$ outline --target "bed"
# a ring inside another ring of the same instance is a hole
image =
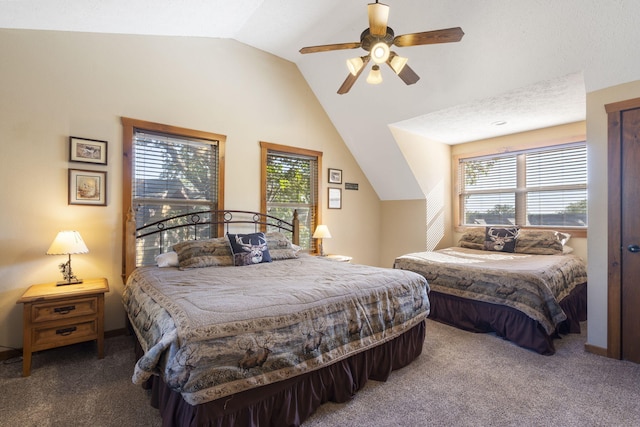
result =
[[[369,379],[384,381],[392,370],[406,366],[421,354],[425,336],[425,320],[429,313],[428,284],[422,275],[407,271],[336,262],[302,253],[297,246],[297,221],[287,222],[257,213],[238,211],[226,211],[183,217],[191,228],[208,226],[221,237],[185,240],[172,245],[173,250],[156,256],[156,265],[133,267],[125,262],[126,283],[123,299],[128,321],[138,341],[138,360],[133,371],[133,382],[151,389],[151,404],[159,408],[165,426],[194,426],[213,425],[274,426],[299,425],[323,403],[348,401]],[[127,224],[127,259],[135,264],[136,240],[153,235],[152,231],[175,233],[176,225],[153,224],[150,228],[136,229],[130,214]]]
[[[551,230],[522,230],[487,226],[468,229],[459,241],[459,246],[434,251],[405,254],[396,258],[394,268],[418,272],[428,280],[430,288],[431,319],[473,332],[491,332],[516,344],[544,355],[555,354],[554,340],[565,333],[580,333],[580,322],[587,319],[586,296],[587,277],[585,263],[578,257],[570,253],[572,249],[566,245],[570,235]]]

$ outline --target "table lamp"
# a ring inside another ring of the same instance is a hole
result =
[[[81,254],[88,253],[89,251],[82,238],[79,232],[75,231],[60,231],[49,248],[46,253],[48,255],[68,255],[68,261],[63,263],[59,264],[60,271],[62,272],[64,280],[57,282],[57,286],[65,285],[78,284],[83,282],[82,279],[78,279],[73,273],[71,267],[71,254]]]
[[[325,225],[318,225],[315,231],[314,232],[312,237],[316,239],[319,239],[319,244],[320,256],[325,256],[323,249],[323,239],[326,238],[330,238],[332,237],[327,226]]]

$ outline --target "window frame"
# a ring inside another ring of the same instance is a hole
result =
[[[453,213],[455,218],[455,231],[463,233],[468,227],[474,227],[474,225],[463,223],[463,217],[464,213],[461,204],[461,180],[460,160],[467,159],[486,157],[497,155],[502,155],[510,151],[515,155],[527,152],[558,148],[569,145],[573,145],[583,143],[588,148],[585,134],[572,137],[558,141],[546,142],[537,142],[520,146],[515,149],[513,147],[497,149],[491,149],[480,151],[466,153],[462,153],[452,156],[453,166],[452,170],[454,186],[453,189]],[[584,227],[541,226],[518,225],[523,229],[551,229],[568,233],[574,237],[587,238],[588,226]],[[521,209],[524,207],[519,205],[517,200],[516,209]],[[588,174],[586,186],[588,186]],[[517,158],[516,162],[521,162]]]
[[[322,199],[320,191],[322,184],[322,152],[313,150],[283,145],[260,141],[261,153],[261,213],[267,214],[267,201],[266,197],[267,189],[267,160],[269,152],[274,152],[286,154],[306,156],[315,158],[317,163],[317,177],[316,188],[317,202],[314,208],[311,209],[312,221],[312,229],[322,222]],[[310,253],[314,254],[319,253],[318,239],[311,239]],[[311,235],[313,234],[314,230],[311,230]]]
[[[189,139],[196,139],[215,142],[218,148],[218,166],[217,199],[216,210],[224,209],[224,202],[225,150],[226,136],[218,134],[146,121],[125,117],[121,117],[123,129],[123,183],[122,192],[123,236],[123,247],[125,247],[126,237],[126,227],[128,216],[135,215],[133,204],[133,185],[134,135],[136,131],[140,131],[166,135]],[[123,249],[123,266],[127,255]]]

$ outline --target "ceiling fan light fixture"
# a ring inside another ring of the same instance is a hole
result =
[[[364,61],[362,57],[356,57],[347,60],[347,67],[350,72],[353,76],[356,76],[360,70],[361,70],[364,65]]]
[[[382,83],[382,77],[380,69],[378,65],[377,64],[372,66],[372,68],[366,80],[366,82],[373,85]]]
[[[394,53],[392,53],[389,62],[389,64],[396,74],[400,74],[400,73],[408,61],[408,58],[404,57],[402,57]]]
[[[390,55],[390,50],[389,46],[384,42],[377,42],[371,49],[370,51],[372,59],[376,64],[380,64],[385,63],[388,59]]]
[[[408,59],[398,56],[395,52],[391,52],[392,46],[403,47],[458,42],[465,35],[461,28],[457,27],[438,30],[404,34],[396,36],[392,28],[388,26],[390,6],[378,2],[381,0],[374,0],[375,3],[368,3],[368,15],[369,27],[360,33],[360,42],[339,43],[304,47],[299,50],[303,54],[349,49],[361,48],[368,53],[360,58],[347,59],[347,65],[349,73],[337,92],[340,96],[348,92],[365,69],[369,62],[373,59],[373,66],[367,78],[367,82],[371,84],[378,84],[382,82],[380,64],[385,63],[391,68],[406,85],[415,84],[420,78],[407,63]]]

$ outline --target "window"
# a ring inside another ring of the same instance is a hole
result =
[[[300,247],[316,252],[316,244],[311,237],[316,226],[319,222],[318,173],[321,168],[322,153],[314,151],[261,142],[262,160],[262,212],[284,219],[293,218],[293,212],[297,209],[300,226]]]
[[[125,212],[132,206],[138,228],[172,216],[224,208],[221,198],[222,191],[221,154],[225,138],[224,136],[123,118],[124,132],[124,189],[123,193]],[[138,239],[138,245],[136,265],[146,265],[151,263],[159,253],[168,251],[176,243],[183,240],[215,237],[219,231],[213,227],[199,227],[193,231],[169,231]],[[205,222],[210,218],[202,218]]]
[[[503,225],[514,224],[524,226],[566,228],[587,228],[587,171],[586,142],[580,142],[566,145],[484,156],[458,159],[458,198],[462,225],[476,225],[480,224]]]

